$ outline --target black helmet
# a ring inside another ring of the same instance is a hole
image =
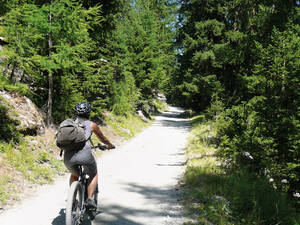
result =
[[[89,103],[83,102],[79,102],[81,103],[76,104],[75,109],[76,115],[79,116],[88,117],[91,111],[91,105]]]

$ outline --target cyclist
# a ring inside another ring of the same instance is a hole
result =
[[[83,149],[76,151],[66,151],[64,154],[64,163],[68,169],[71,173],[69,181],[70,185],[79,178],[79,170],[78,165],[81,165],[89,176],[88,191],[87,208],[91,210],[96,210],[96,205],[94,200],[92,197],[96,189],[98,183],[98,179],[97,166],[96,161],[92,153],[91,148],[89,141],[87,141]],[[91,107],[89,103],[83,102],[79,102],[75,107],[75,112],[78,119],[81,124],[84,125],[86,137],[91,137],[92,133],[95,133],[99,140],[106,144],[108,149],[116,148],[103,134],[97,124],[89,120],[90,113],[91,111]]]

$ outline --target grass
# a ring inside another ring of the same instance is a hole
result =
[[[105,117],[105,121],[109,126],[113,128],[113,130],[117,135],[126,139],[130,139],[131,138],[144,129],[152,124],[150,118],[147,122],[142,119],[136,114],[128,113],[127,115],[119,116],[120,115],[109,114]],[[167,110],[168,107],[166,103],[162,101],[156,100],[152,103],[157,112],[150,116],[154,116]],[[107,129],[104,126],[103,130]]]
[[[153,105],[157,111],[157,113],[161,113],[167,110],[168,108],[168,106],[166,102],[162,101],[156,99],[156,100],[153,101]]]
[[[7,198],[8,199],[10,193],[8,190],[7,192],[7,187],[10,187],[11,186],[9,182],[10,181],[10,177],[8,175],[2,174],[1,173],[0,180],[0,202],[6,202]],[[10,188],[8,189],[9,190],[10,190]]]
[[[113,130],[118,136],[123,137],[126,139],[132,138],[134,136],[138,133],[142,131],[147,126],[151,125],[151,122],[146,122],[141,119],[138,115],[133,114],[129,114],[125,116],[120,116],[111,114],[105,118],[105,121],[111,128],[112,126]],[[106,128],[104,126],[103,130],[105,131]]]
[[[14,168],[22,173],[26,179],[34,183],[42,184],[52,182],[54,178],[57,174],[57,171],[63,171],[63,167],[61,163],[49,152],[47,152],[48,149],[36,149],[29,148],[29,143],[24,141],[18,147],[7,152],[5,158]]]
[[[215,156],[216,150],[216,140],[215,122],[205,120],[205,115],[199,115],[192,118],[191,122],[193,126],[190,137],[186,155],[187,159],[187,167],[184,179],[185,201],[185,208],[190,216],[191,220],[184,225],[201,224],[236,225],[253,225],[257,224],[266,225],[276,224],[289,225],[300,225],[300,220],[289,200],[285,194],[278,192],[268,183],[264,177],[256,178],[242,168],[238,170],[232,171],[225,170],[221,161]]]
[[[6,163],[5,165],[0,167],[1,180],[0,185],[0,203],[4,204],[10,200],[16,198],[17,194],[22,191],[22,187],[24,183],[39,184],[44,184],[53,182],[55,177],[59,174],[63,174],[66,170],[61,160],[57,157],[58,153],[54,145],[50,145],[40,136],[38,141],[36,137],[28,137],[22,138],[18,144],[14,143],[1,143],[0,148],[0,153],[1,161]]]
[[[0,205],[15,198],[18,192],[21,192],[24,184],[26,183],[37,184],[51,183],[58,174],[64,172],[64,166],[60,159],[56,157],[58,150],[55,145],[53,134],[51,139],[45,136],[24,136],[17,131],[16,126],[20,123],[10,116],[15,112],[9,112],[9,110],[12,106],[8,103],[0,95],[0,124],[2,125],[0,129],[0,175],[1,179],[0,182]],[[5,89],[11,91],[17,91],[20,93],[26,92],[27,88],[24,86],[16,84],[11,84],[7,79],[0,75],[0,89]]]

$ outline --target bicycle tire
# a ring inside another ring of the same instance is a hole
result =
[[[83,197],[82,188],[81,184],[77,181],[74,181],[71,186],[69,190],[67,202],[66,213],[66,225],[77,225],[81,224],[81,211],[83,207],[83,201],[84,203]]]

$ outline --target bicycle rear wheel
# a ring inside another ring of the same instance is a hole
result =
[[[77,181],[74,181],[71,186],[68,195],[66,211],[66,225],[78,225],[82,223],[83,217],[83,192],[81,184]]]

